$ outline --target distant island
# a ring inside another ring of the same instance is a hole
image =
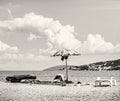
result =
[[[103,61],[94,63],[89,63],[91,64],[77,66],[73,65],[68,65],[68,69],[71,70],[77,71],[88,70],[94,71],[109,70],[120,70],[120,59],[116,59],[118,60]],[[51,71],[60,70],[64,70],[65,69],[65,65],[60,65],[58,66],[53,67],[43,70],[46,71]]]

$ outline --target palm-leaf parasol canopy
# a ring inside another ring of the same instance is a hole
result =
[[[77,56],[81,55],[79,52],[70,50],[68,49],[62,49],[64,50],[60,50],[56,52],[51,56],[54,57],[60,56],[62,61],[64,61],[65,59],[66,63],[66,82],[68,82],[68,73],[67,60],[69,56]]]

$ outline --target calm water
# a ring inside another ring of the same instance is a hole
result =
[[[79,81],[84,82],[93,82],[95,81],[97,77],[107,78],[114,77],[119,83],[120,81],[120,71],[69,71],[69,80],[71,80],[75,82]],[[54,76],[57,74],[65,74],[65,73],[64,69],[63,71],[0,71],[0,81],[1,81],[5,82],[6,80],[5,81],[6,76],[11,76],[21,74],[28,74],[37,76],[37,79],[40,80],[49,80],[49,81],[53,80]]]

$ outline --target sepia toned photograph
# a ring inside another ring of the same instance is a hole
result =
[[[120,101],[120,0],[0,0],[0,101]]]

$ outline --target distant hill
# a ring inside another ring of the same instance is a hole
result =
[[[68,65],[69,70],[75,70],[79,71],[84,70],[91,70],[95,71],[102,70],[120,70],[120,59],[116,59],[118,60],[104,61],[102,61],[94,63],[89,63],[91,64],[77,66],[73,65]],[[49,71],[64,70],[65,69],[65,65],[61,65],[53,67],[43,70],[45,71]]]
[[[64,70],[65,69],[65,65],[58,65],[60,66],[56,66],[45,69],[42,71],[53,71],[60,70]],[[68,65],[68,67],[72,66],[73,65]]]

